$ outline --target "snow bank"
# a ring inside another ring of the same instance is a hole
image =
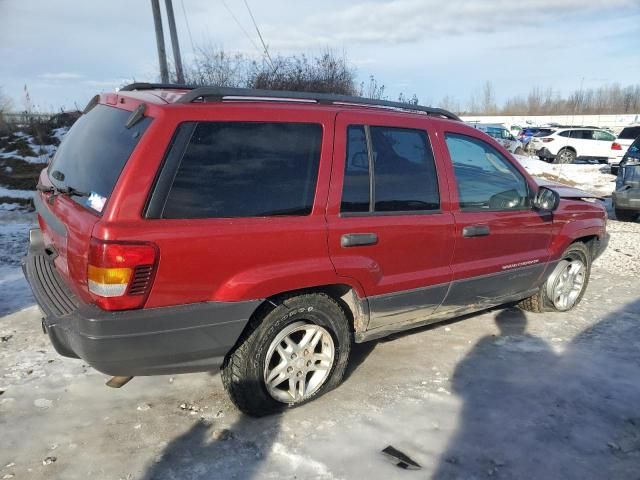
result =
[[[552,164],[530,157],[519,155],[514,155],[521,165],[533,176],[565,184],[588,191],[595,194],[606,196],[611,195],[615,187],[615,176],[609,173],[610,170],[608,165],[576,164]]]
[[[10,189],[0,186],[0,197],[16,198],[23,199],[29,199],[33,198],[34,191],[26,190]]]

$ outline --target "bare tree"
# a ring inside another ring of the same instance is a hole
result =
[[[384,94],[385,89],[385,85],[379,84],[376,78],[371,74],[367,83],[361,82],[360,86],[357,92],[358,95],[367,98],[381,100],[386,98]]]
[[[482,93],[481,108],[484,113],[489,115],[497,113],[497,107],[493,85],[490,81],[486,81],[482,88]]]
[[[7,122],[4,116],[4,114],[9,112],[12,107],[12,103],[9,97],[4,94],[0,88],[0,135],[6,134],[10,132],[9,124]]]

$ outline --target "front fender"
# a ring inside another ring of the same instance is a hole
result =
[[[550,255],[549,260],[552,261],[559,259],[568,246],[572,243],[581,238],[590,237],[596,237],[601,241],[605,238],[606,232],[606,214],[603,207],[581,201],[567,200],[562,200],[562,207],[556,215],[559,218],[553,222],[558,225],[558,230],[552,240],[550,247]]]

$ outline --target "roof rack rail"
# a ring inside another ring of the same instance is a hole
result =
[[[190,90],[198,87],[193,86],[178,84],[151,83],[144,82],[136,82],[125,86],[119,89],[119,91],[151,90],[152,89],[186,89]]]
[[[458,116],[444,109],[423,106],[391,101],[372,99],[361,97],[333,94],[292,91],[282,91],[258,89],[223,87],[199,87],[187,85],[152,83],[134,83],[121,88],[120,91],[125,91],[159,89],[184,89],[191,90],[178,99],[176,103],[190,103],[199,99],[203,101],[244,100],[248,99],[253,100],[268,99],[274,101],[287,101],[314,102],[320,104],[332,104],[359,105],[373,107],[380,107],[425,113],[434,116],[438,116],[457,121],[462,121]]]
[[[206,101],[221,101],[225,99],[231,100],[235,98],[240,100],[253,99],[267,99],[285,101],[289,100],[315,102],[321,104],[338,104],[393,108],[408,111],[417,111],[454,120],[461,121],[458,116],[444,109],[428,107],[384,100],[378,100],[346,95],[292,91],[281,91],[243,88],[217,87],[200,87],[190,90],[181,97],[176,103],[190,103],[199,99]]]

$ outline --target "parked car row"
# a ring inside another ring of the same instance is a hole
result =
[[[511,153],[520,154],[524,154],[524,147],[522,142],[518,139],[502,124],[488,123],[471,123],[471,125],[477,129],[482,131],[493,138]]]
[[[609,164],[611,169],[611,173],[616,174],[621,161],[630,146],[640,135],[640,125],[634,125],[623,128],[617,137],[609,130],[592,126],[564,126],[558,125],[520,128],[512,126],[511,131],[504,125],[496,123],[471,123],[471,125],[493,137],[509,151],[516,154],[531,153],[548,162],[564,164],[579,160]],[[513,130],[520,130],[514,135]]]

